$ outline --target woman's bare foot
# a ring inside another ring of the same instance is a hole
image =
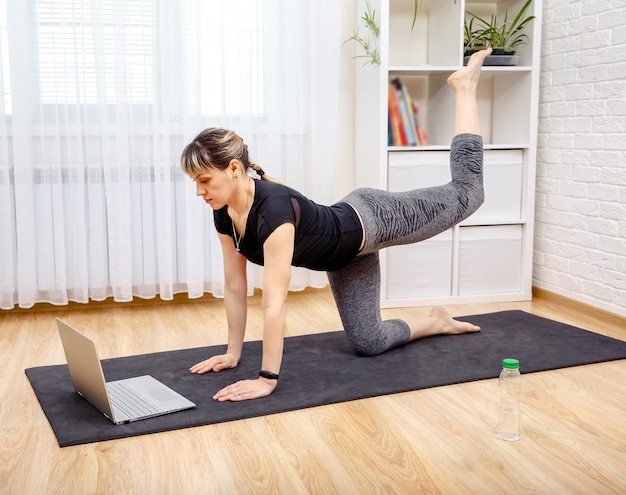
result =
[[[492,50],[493,49],[490,48],[473,53],[470,58],[466,67],[457,71],[450,75],[447,81],[454,91],[457,92],[465,90],[474,90],[477,86],[480,75],[481,68],[486,57],[491,54]]]
[[[410,335],[409,340],[411,341],[435,335],[452,335],[465,333],[480,332],[480,327],[467,322],[463,322],[455,320],[451,317],[445,308],[438,306],[432,308],[429,317],[405,318],[406,323],[410,326]]]
[[[434,306],[431,311],[430,316],[438,318],[442,325],[440,333],[449,335],[474,332],[480,331],[480,327],[467,322],[463,322],[455,320],[451,317],[446,309],[440,306]]]

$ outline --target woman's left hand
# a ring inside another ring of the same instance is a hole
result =
[[[255,380],[241,380],[218,391],[213,397],[213,399],[221,402],[226,401],[240,401],[259,398],[267,396],[273,392],[277,385],[277,381],[260,378]]]

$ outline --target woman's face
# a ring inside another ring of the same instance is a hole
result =
[[[234,174],[230,168],[223,170],[212,168],[207,168],[200,174],[193,178],[196,185],[196,195],[201,196],[208,205],[215,210],[219,210],[228,204],[233,193],[235,186]]]

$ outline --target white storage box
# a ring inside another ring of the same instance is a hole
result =
[[[399,192],[413,189],[429,187],[441,185],[448,183],[451,179],[449,161],[449,152],[445,151],[403,151],[389,153],[388,164],[388,190],[394,192]]]
[[[485,203],[467,220],[472,222],[481,221],[509,221],[521,218],[522,179],[523,155],[522,150],[486,150],[484,154],[484,175]],[[390,191],[397,192],[446,184],[451,180],[449,160],[449,151],[403,151],[389,153],[388,174],[388,187]]]
[[[513,293],[521,291],[522,225],[503,225],[499,226],[461,227],[459,230],[460,234],[459,251],[459,295],[467,295]]]
[[[521,150],[487,150],[484,154],[484,164],[483,175],[484,179],[485,201],[482,205],[467,221],[484,221],[515,220],[521,218],[522,178],[523,155]]]
[[[387,290],[387,299],[396,299],[419,298],[451,295],[452,279],[452,231],[450,230],[430,239],[414,244],[390,247],[386,250],[387,262],[386,282]]]

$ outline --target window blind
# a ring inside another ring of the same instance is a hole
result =
[[[38,0],[34,10],[38,49],[37,58],[41,104],[151,103],[153,99],[153,48],[155,41],[153,21],[153,2],[146,0],[101,0],[97,2],[87,2],[80,0]]]

